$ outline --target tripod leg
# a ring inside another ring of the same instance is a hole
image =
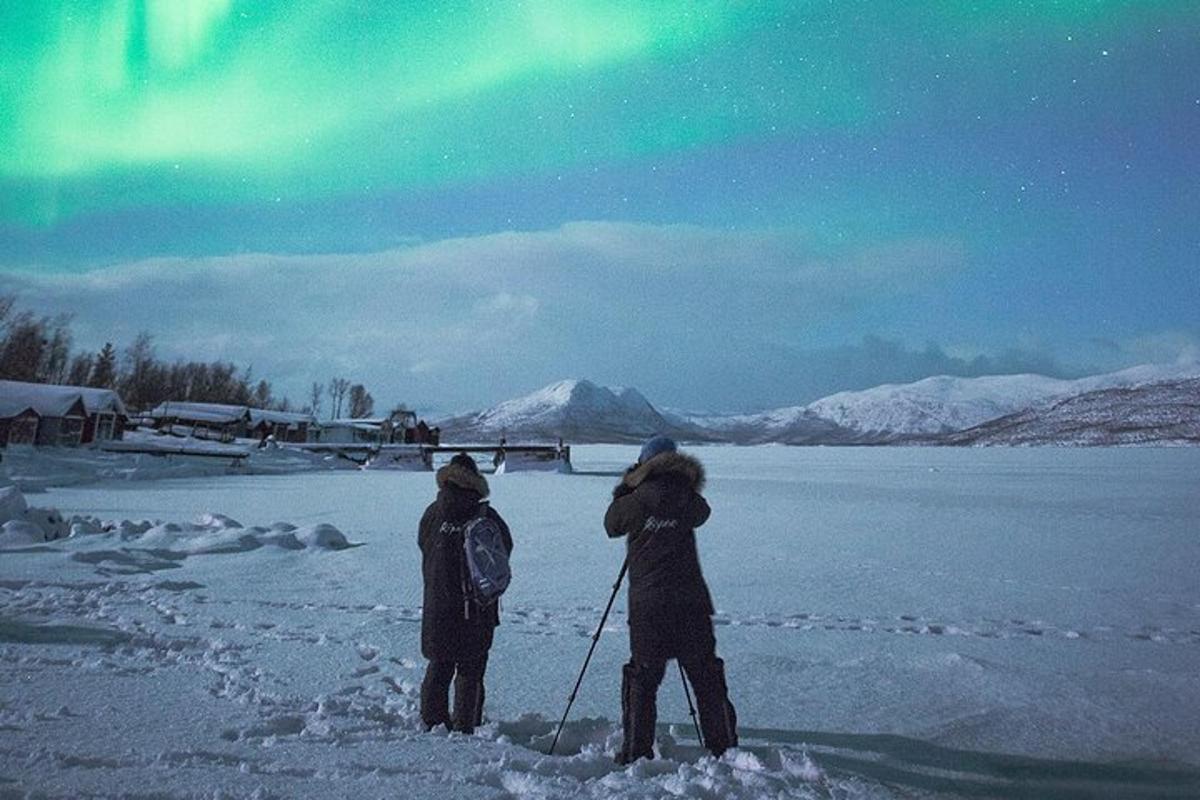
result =
[[[694,705],[689,687],[681,661],[677,661],[678,668],[686,699],[690,716],[699,742],[702,748],[706,745],[698,722],[696,709]]]
[[[593,638],[592,643],[586,656],[575,684],[551,744],[548,754],[553,756],[571,707],[576,697],[592,655],[596,647],[616,596],[628,568],[628,554],[626,554],[611,594]]]

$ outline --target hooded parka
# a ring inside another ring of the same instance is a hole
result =
[[[706,522],[710,514],[709,505],[699,493],[704,487],[704,468],[694,457],[673,451],[657,455],[644,463],[630,468],[614,491],[614,498],[606,514],[605,527],[609,537],[626,536],[629,580],[628,611],[634,657],[669,658],[679,655],[665,638],[674,638],[663,626],[677,616],[708,618],[714,613],[711,597],[701,571],[695,540],[695,529]]]
[[[723,662],[716,655],[716,644],[711,617],[715,610],[700,568],[694,531],[710,517],[710,506],[700,494],[704,484],[704,471],[699,461],[675,450],[671,447],[630,468],[616,488],[604,522],[610,537],[626,536],[629,583],[629,614],[631,659],[622,672],[622,723],[624,738],[617,760],[623,765],[644,757],[652,757],[657,714],[656,696],[668,659],[677,659],[695,691],[704,744],[716,756],[737,745],[736,712],[729,700]]]
[[[420,523],[418,541],[421,550],[424,587],[421,646],[424,657],[432,661],[460,661],[484,657],[492,644],[494,628],[499,624],[498,603],[481,608],[469,600],[464,592],[465,564],[463,540],[466,524],[478,514],[480,503],[490,494],[487,482],[479,473],[452,461],[437,471],[438,495],[425,511]],[[506,549],[511,553],[513,544],[508,527],[498,513],[489,506],[487,513],[501,528]]]

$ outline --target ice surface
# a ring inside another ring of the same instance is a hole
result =
[[[620,664],[628,657],[622,592],[599,644],[563,738],[563,756],[543,756],[620,566],[622,545],[605,539],[600,523],[616,474],[637,455],[633,447],[576,447],[572,458],[580,474],[515,473],[491,478],[492,502],[513,528],[513,574],[488,672],[487,723],[475,736],[421,732],[415,709],[423,665],[419,650],[421,587],[415,526],[435,487],[431,473],[358,471],[210,477],[50,489],[30,502],[59,509],[72,526],[70,538],[0,551],[0,788],[13,794],[308,797],[894,797],[901,796],[1188,797],[1200,794],[1200,604],[1196,450],[1029,450],[696,448],[708,468],[713,518],[699,533],[702,560],[719,609],[717,636],[743,729],[744,747],[716,762],[696,748],[676,671],[660,690],[660,758],[622,769],[614,766]]]
[[[280,474],[341,469],[356,469],[358,465],[332,454],[323,454],[290,447],[258,448],[258,441],[240,440],[234,444],[224,444],[200,439],[158,435],[142,431],[131,431],[122,441],[106,442],[103,449],[91,447],[43,447],[17,446],[6,448],[0,470],[0,479],[6,477],[24,490],[37,491],[47,487],[93,483],[99,480],[140,480],[231,475]]]

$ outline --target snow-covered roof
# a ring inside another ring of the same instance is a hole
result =
[[[76,403],[81,403],[84,413],[90,413],[94,410],[89,407],[89,396],[95,401],[100,402],[95,392],[107,392],[113,395],[116,403],[124,414],[124,407],[114,392],[77,387],[0,380],[0,417],[12,417],[30,407],[44,417],[61,417],[69,414]]]
[[[149,415],[153,418],[179,418],[207,422],[232,422],[248,417],[249,409],[245,406],[209,403],[166,401],[157,406]]]
[[[222,423],[234,422],[241,419],[247,419],[254,425],[264,421],[269,423],[294,425],[304,423],[314,423],[311,414],[261,409],[238,405],[173,401],[162,402],[148,415],[154,419],[174,418],[205,422]]]
[[[119,394],[114,390],[101,388],[83,387],[63,387],[73,389],[78,391],[82,397],[88,414],[105,413],[110,413],[128,417],[128,412]]]
[[[320,423],[321,428],[351,428],[366,431],[378,432],[386,420],[370,418],[340,418],[338,419],[327,420]]]

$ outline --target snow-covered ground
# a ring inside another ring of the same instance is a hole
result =
[[[627,655],[622,593],[573,709],[563,756],[543,756],[621,562],[621,545],[605,539],[600,523],[615,475],[637,453],[633,447],[573,447],[576,475],[521,473],[492,477],[493,501],[515,533],[514,576],[488,670],[487,725],[472,737],[421,732],[416,716],[421,590],[415,526],[435,487],[430,473],[356,472],[223,476],[54,488],[26,500],[80,518],[73,539],[9,546],[0,562],[0,796],[632,798],[685,797],[1192,797],[1200,795],[1200,540],[1197,536],[1200,454],[1193,449],[998,450],[696,447],[708,467],[713,518],[700,532],[702,560],[718,606],[718,637],[747,746],[715,762],[695,749],[677,674],[669,672],[660,694],[662,758],[623,769],[613,765],[620,665]]]
[[[357,469],[356,463],[329,453],[312,452],[289,446],[258,447],[258,441],[243,439],[227,444],[202,439],[157,435],[150,431],[127,431],[123,440],[105,443],[102,447],[51,447],[11,446],[2,451],[3,460],[0,464],[0,482],[11,481],[26,491],[38,491],[47,487],[93,483],[99,480],[135,481],[232,475],[274,475],[338,469]]]

